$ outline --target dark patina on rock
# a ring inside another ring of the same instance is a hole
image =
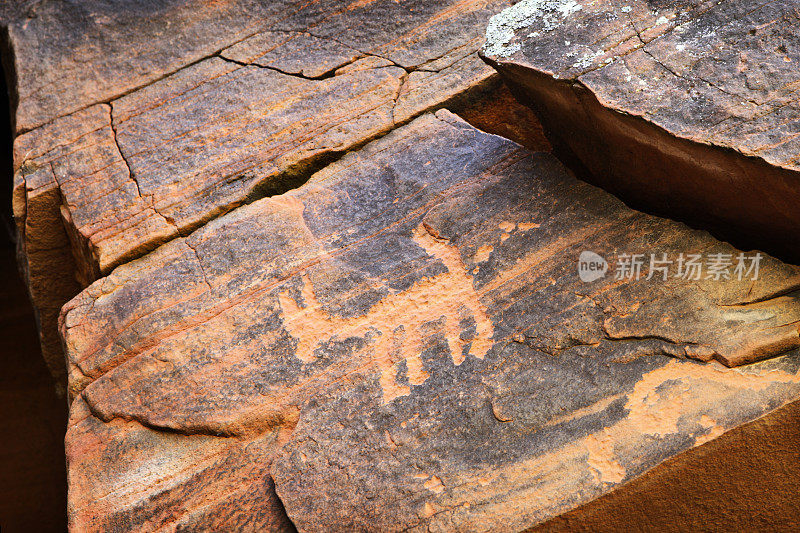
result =
[[[617,278],[612,271],[591,283],[579,280],[578,257],[587,249],[608,259],[623,253],[739,253],[703,232],[632,210],[607,193],[574,178],[551,154],[530,152],[505,139],[480,132],[444,110],[418,119],[322,170],[300,188],[241,207],[96,281],[65,307],[61,328],[69,359],[72,412],[67,438],[71,525],[77,530],[153,530],[161,527],[230,529],[296,526],[302,531],[521,530],[596,497],[667,459],[800,396],[798,337],[800,270],[764,256],[758,279]],[[766,361],[731,370],[713,359],[732,364],[772,357]]]

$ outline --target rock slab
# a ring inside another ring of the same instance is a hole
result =
[[[800,396],[799,309],[800,270],[764,255],[757,279],[614,276],[621,260],[610,264],[608,274],[584,283],[578,275],[579,259],[586,250],[608,259],[634,253],[736,255],[741,253],[701,231],[632,210],[610,195],[576,179],[551,154],[532,153],[503,138],[480,132],[444,110],[421,117],[325,168],[300,188],[243,206],[97,280],[66,306],[60,323],[68,357],[73,402],[67,440],[70,488],[70,523],[74,530],[238,529],[259,530],[295,527],[302,531],[521,530],[596,497],[667,459]]]
[[[586,0],[524,0],[491,19],[483,56],[509,80],[538,112],[559,154],[585,171],[589,180],[650,211],[710,228],[727,239],[774,252],[800,263],[800,253],[792,237],[800,231],[800,141],[797,136],[800,101],[797,96],[800,28],[796,1],[788,0],[665,1],[621,0],[598,2]]]

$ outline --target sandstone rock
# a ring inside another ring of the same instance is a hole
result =
[[[76,6],[62,2],[40,3],[7,24],[18,96],[17,131],[24,132],[15,141],[15,215],[20,232],[21,254],[41,324],[44,353],[59,382],[63,376],[63,357],[56,339],[55,311],[81,288],[120,265],[236,207],[301,183],[317,168],[422,113],[439,107],[472,90],[485,91],[495,73],[477,57],[486,22],[506,4],[500,0],[428,2],[371,1],[265,2],[239,0],[206,6],[207,2],[89,2]]]
[[[76,3],[54,1],[28,2],[27,6],[18,6],[5,22],[13,55],[13,69],[18,80],[16,126],[18,132],[28,131],[57,118],[101,102],[106,102],[169,75],[191,63],[212,55],[233,43],[254,35],[313,2],[238,0],[211,3],[201,0],[122,0],[106,1],[91,0]]]
[[[796,92],[798,81],[798,15],[795,1],[652,1],[523,0],[494,18],[487,29],[486,59],[519,88],[536,108],[559,153],[589,170],[589,179],[634,204],[713,229],[724,237],[774,251],[800,262],[800,253],[790,236],[800,230],[800,180],[798,124],[800,109]]]
[[[66,2],[14,2],[0,14],[8,19],[0,21],[7,30],[14,72],[18,81],[16,130],[21,133],[98,103],[106,103],[171,75],[188,65],[216,55],[234,45],[238,58],[247,53],[256,63],[280,69],[294,62],[300,69],[291,72],[302,73],[302,63],[309,62],[307,73],[337,68],[337,62],[377,54],[418,72],[412,76],[410,88],[426,79],[447,91],[454,83],[445,83],[430,75],[474,55],[483,40],[482,33],[490,16],[509,4],[501,0],[447,0],[439,2],[379,0],[307,0],[297,1],[229,0],[209,3],[203,0],[88,0],[77,4]]]
[[[734,248],[681,224],[633,211],[605,192],[575,179],[551,154],[533,154],[507,140],[478,131],[444,110],[421,117],[325,168],[300,188],[243,206],[97,280],[65,307],[61,322],[74,399],[66,442],[69,465],[71,527],[76,530],[236,529],[255,530],[296,526],[301,530],[521,530],[598,496],[667,459],[800,396],[799,320],[800,270],[764,255],[758,278],[616,277],[622,253],[738,255]],[[587,250],[611,260],[607,275],[586,283],[578,277],[578,258]],[[711,359],[731,365],[772,358],[732,370]]]

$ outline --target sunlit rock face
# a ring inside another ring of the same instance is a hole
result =
[[[32,8],[8,24],[8,46],[17,87],[14,199],[21,262],[40,324],[44,357],[61,388],[66,379],[63,353],[56,329],[60,307],[89,283],[180,235],[184,235],[240,205],[296,187],[325,164],[429,110],[435,109],[474,91],[491,91],[494,71],[477,56],[489,18],[506,6],[502,0],[396,2],[392,0],[311,2],[238,0],[227,2],[122,0],[114,2],[49,2]]]

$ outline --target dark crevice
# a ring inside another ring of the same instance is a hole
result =
[[[338,70],[354,63],[364,56],[356,58],[338,65],[319,75],[313,76],[309,76],[305,75],[300,72],[290,72],[271,65],[255,62],[248,63],[225,56],[224,53],[220,53],[217,57],[223,60],[245,67],[250,66],[274,71],[281,74],[311,81],[318,81],[328,79],[334,77]]]
[[[12,209],[13,167],[13,119],[15,112],[17,97],[9,88],[15,87],[15,73],[13,67],[13,60],[8,42],[7,28],[0,28],[0,53],[2,57],[0,64],[0,174],[2,181],[0,188],[0,222],[2,226],[0,230],[4,232],[13,243],[16,239]]]
[[[118,138],[118,134],[114,120],[113,104],[109,102],[109,123],[113,136],[115,144],[122,160],[127,168],[129,176],[136,186],[139,197],[143,197],[140,189],[139,184],[127,159],[120,145]]]
[[[20,278],[15,258],[14,245],[0,232],[0,347],[0,388],[4,396],[0,404],[0,424],[5,431],[0,443],[0,528],[3,532],[26,531],[67,531],[67,484],[64,443],[64,436],[67,424],[67,405],[63,398],[57,396],[50,373],[42,356],[35,315],[28,297],[27,289]]]

